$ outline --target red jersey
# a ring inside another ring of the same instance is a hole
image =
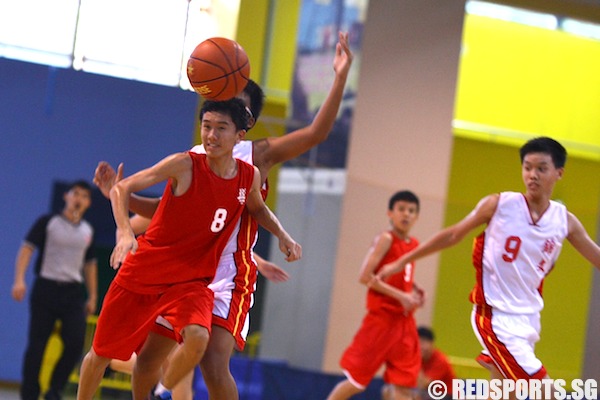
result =
[[[444,382],[448,388],[452,388],[452,380],[456,378],[454,371],[450,363],[445,354],[444,354],[438,349],[434,349],[428,361],[422,360],[422,372],[431,380],[440,380]]]
[[[417,247],[419,243],[415,238],[411,237],[407,240],[398,238],[394,233],[390,231],[393,239],[390,248],[379,264],[375,269],[374,273],[377,273],[382,266],[396,260],[406,253]],[[367,310],[385,309],[396,313],[404,314],[404,309],[400,302],[395,299],[371,289],[369,289],[367,295]],[[414,278],[414,263],[408,263],[404,270],[389,277],[386,282],[404,292],[409,293],[412,291]]]
[[[238,159],[238,173],[233,179],[224,179],[214,174],[207,163],[205,154],[190,153],[193,164],[193,175],[191,185],[185,193],[179,196],[173,195],[170,181],[168,182],[156,212],[146,232],[138,238],[138,248],[135,254],[128,255],[115,279],[118,284],[133,292],[144,293],[159,293],[172,284],[202,280],[208,285],[213,279],[221,254],[229,238],[237,225],[246,205],[246,195],[250,192],[254,176],[254,167]]]
[[[237,251],[249,253],[256,243],[258,232],[258,223],[248,215],[245,211],[240,221],[239,227],[235,230],[230,238],[228,243],[224,250],[223,255],[233,254]],[[233,153],[233,157],[252,165],[254,164],[253,156],[254,150],[252,141],[248,140],[243,140],[234,146]],[[204,154],[206,153],[205,147],[201,144],[193,147],[190,151],[195,153]],[[266,200],[268,192],[268,179],[261,187],[261,193],[263,200]]]

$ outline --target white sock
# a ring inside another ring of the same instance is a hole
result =
[[[162,394],[166,392],[170,392],[168,389],[159,382],[156,386],[154,391],[154,395],[159,396]]]

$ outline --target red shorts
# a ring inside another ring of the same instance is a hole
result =
[[[381,366],[385,364],[385,370],[383,378],[386,383],[411,388],[416,386],[421,365],[420,346],[415,320],[412,316],[405,317],[379,310],[368,312],[363,321],[351,344],[344,353],[341,359],[340,364],[351,383],[360,389],[366,388]]]
[[[141,294],[132,292],[113,282],[110,287],[105,297],[97,325],[93,343],[94,350],[99,356],[112,359],[129,360],[131,354],[140,350],[149,332],[155,324],[156,317],[161,314],[173,327],[173,339],[181,342],[181,330],[188,325],[196,324],[205,327],[210,331],[212,314],[213,294],[204,282],[193,282],[173,285],[164,292],[159,294]]]
[[[234,337],[236,349],[241,352],[244,348],[249,327],[249,311],[252,306],[257,277],[257,268],[250,252],[237,251],[234,255],[229,254],[221,257],[214,279],[208,287],[214,292],[214,299],[212,324],[223,328]],[[176,340],[172,325],[160,315],[156,321],[156,325],[151,328],[153,332]]]

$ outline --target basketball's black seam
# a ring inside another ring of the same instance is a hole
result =
[[[234,68],[229,58],[225,52],[218,43],[211,39],[208,39],[209,41],[210,42],[217,47],[217,48],[221,53],[223,57],[226,61],[230,69],[231,70],[235,69]],[[237,63],[237,55],[238,49],[236,46],[236,65]]]
[[[223,77],[227,78],[226,79],[226,84],[223,88],[219,93],[215,95],[215,97],[219,95],[224,91],[226,87],[229,82],[228,76],[232,74],[240,71],[241,68],[235,69],[231,62],[231,61],[225,52],[218,43],[211,39],[208,39],[220,52],[227,63],[231,71],[230,73],[226,73]],[[236,66],[239,66],[239,49],[236,45],[235,50],[235,56]],[[234,80],[235,92],[238,92],[238,87],[237,82],[238,81]]]
[[[238,67],[234,69],[231,61],[220,45],[211,39],[206,39],[217,48],[229,66],[230,72],[228,72],[220,65],[201,58],[190,56],[193,59],[207,64],[217,68],[225,73],[221,76],[216,78],[199,81],[190,81],[190,83],[195,84],[209,83],[221,79],[225,78],[226,80],[222,90],[210,97],[217,97],[225,91],[229,83],[229,76],[239,72],[250,63],[246,56],[245,62],[241,66],[239,65],[240,57],[240,48],[236,45],[235,52],[235,63]],[[234,78],[235,92],[238,92],[238,82]],[[244,80],[249,81],[249,77],[239,74]]]

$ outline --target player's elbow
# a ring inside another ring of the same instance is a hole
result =
[[[127,190],[127,188],[123,181],[119,181],[112,186],[109,192],[109,197],[111,200],[115,200],[123,196],[123,195]]]
[[[314,137],[315,141],[314,145],[317,145],[322,143],[327,140],[331,132],[332,128],[333,127],[329,127],[326,129],[324,129],[316,133]]]
[[[313,126],[309,127],[309,143],[307,143],[311,148],[320,144],[324,142],[329,136],[333,126],[329,124],[325,126],[319,125],[321,126]]]
[[[371,274],[361,274],[359,277],[359,283],[366,286],[369,286],[373,278],[373,275]]]

